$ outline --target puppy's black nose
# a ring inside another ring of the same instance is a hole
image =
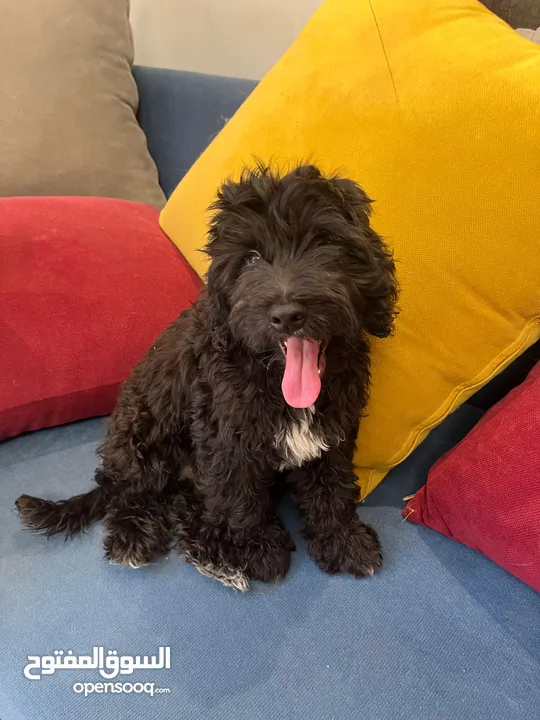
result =
[[[298,303],[287,303],[289,304],[275,305],[270,309],[269,316],[270,325],[276,330],[282,333],[292,334],[302,328],[306,320],[307,312],[305,307]]]

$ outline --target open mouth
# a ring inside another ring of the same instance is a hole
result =
[[[312,338],[292,336],[279,343],[285,358],[285,369],[282,382],[282,390],[285,400],[292,408],[307,408],[314,404],[321,391],[321,380],[325,367],[325,345]]]

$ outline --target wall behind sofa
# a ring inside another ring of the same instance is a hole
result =
[[[131,15],[135,44],[136,62],[140,64],[259,79],[270,69],[292,42],[310,17],[323,0],[131,0]]]

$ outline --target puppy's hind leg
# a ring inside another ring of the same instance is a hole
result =
[[[161,555],[165,554],[172,546],[172,522],[168,497],[165,492],[159,493],[138,493],[125,491],[114,498],[108,511],[104,522],[107,533],[104,543],[106,557],[111,563],[125,565],[135,569],[151,564]]]

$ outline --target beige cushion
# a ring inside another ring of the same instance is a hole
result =
[[[535,43],[540,45],[540,28],[535,30],[531,29],[523,29],[519,28],[521,29],[517,29],[517,33]]]
[[[164,203],[164,196],[159,186],[156,167],[148,151],[145,137],[137,122],[135,114],[138,101],[137,89],[131,73],[133,46],[128,16],[130,0],[10,0],[1,3],[0,40],[2,59],[0,66],[0,196],[45,195],[89,195],[121,198],[150,203],[160,208]]]

